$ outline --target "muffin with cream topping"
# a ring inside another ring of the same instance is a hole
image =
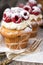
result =
[[[28,0],[28,3],[27,1],[26,5],[31,7],[30,15],[30,21],[36,21],[40,27],[41,24],[42,26],[42,11],[41,13],[42,9],[42,5],[40,3],[38,4],[36,0]],[[29,9],[30,11],[30,8],[27,7]],[[26,9],[26,7],[24,8]]]
[[[26,48],[27,46],[30,35],[31,31],[32,33],[32,28],[31,23],[32,22],[28,21],[29,17],[29,12],[28,12],[25,10],[21,8],[17,7],[13,8],[10,9],[8,8],[4,11],[2,20],[1,25],[1,30],[0,28],[1,33],[3,36],[5,40],[5,42],[8,48],[13,49],[14,49],[18,50],[19,48],[19,50],[22,49]],[[21,12],[21,10],[22,10],[22,11]]]
[[[35,21],[39,24],[37,25],[41,25],[42,21],[42,17],[41,10],[38,6],[34,6],[33,8],[32,6],[32,11],[30,15],[30,19],[31,21]]]

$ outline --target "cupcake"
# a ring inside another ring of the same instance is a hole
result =
[[[42,21],[42,17],[41,10],[38,6],[33,6],[32,9],[32,11],[30,15],[30,21],[33,22],[31,21],[36,21],[38,25],[41,25]]]
[[[25,10],[29,12],[30,16],[28,20],[29,21],[30,21],[33,28],[32,31],[33,31],[31,35],[31,37],[35,37],[37,33],[38,27],[38,25],[37,20],[33,19],[36,17],[33,16],[36,16],[32,14],[32,9],[30,5],[26,5],[22,8]],[[34,7],[35,7],[35,6],[34,5]]]
[[[0,30],[3,37],[4,37],[5,43],[8,48],[17,50],[20,49],[18,50],[23,49],[27,47],[29,38],[33,28],[32,27],[31,23],[32,22],[28,21],[29,17],[29,12],[23,9],[18,7],[15,7],[10,9],[8,8],[4,11],[2,20],[1,25],[1,30]],[[21,10],[22,10],[22,11],[21,12]]]

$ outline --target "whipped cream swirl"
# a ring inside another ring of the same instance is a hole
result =
[[[10,29],[15,29],[19,30],[24,29],[29,26],[31,26],[31,22],[28,20],[29,16],[29,12],[23,9],[24,8],[15,7],[10,9],[9,8],[4,11],[4,12],[7,16],[11,17],[11,19],[16,15],[20,17],[23,17],[27,20],[22,20],[22,22],[18,23],[14,23],[13,21],[9,22],[6,22],[3,20],[2,19],[1,26],[5,26],[3,27]],[[26,13],[25,15],[23,14]]]

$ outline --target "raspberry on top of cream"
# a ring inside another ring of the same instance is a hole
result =
[[[31,7],[32,7],[37,5],[37,1],[35,0],[29,0],[29,2],[28,2]]]
[[[40,18],[42,19],[41,9],[37,6],[33,6],[32,9],[32,11],[29,18],[30,21],[34,19],[34,20],[38,20],[36,19]]]
[[[35,6],[33,7],[32,8],[32,14],[37,15],[41,14],[41,9],[39,7]]]
[[[14,9],[11,8],[9,13],[9,9],[5,14],[8,12],[10,15],[11,16],[5,16],[5,19],[3,19],[1,25],[9,29],[15,29],[19,30],[24,29],[32,24],[31,23],[28,19],[29,17],[29,12],[25,10],[24,11],[23,7],[21,12],[21,8],[17,7],[13,8]],[[18,12],[19,10],[20,8],[20,12]],[[6,11],[6,10],[5,9],[5,11]],[[12,13],[12,11],[13,11],[13,12]],[[16,12],[15,13],[15,11],[16,11]],[[3,12],[3,14],[4,14],[4,13]]]
[[[33,9],[33,12],[41,12],[40,8],[36,6],[35,6],[31,9]]]
[[[8,8],[4,11],[3,16],[3,20],[7,22],[11,22],[11,12],[10,8]]]
[[[10,8],[8,8],[4,11],[3,15],[5,18],[5,15],[10,17],[11,13],[9,12],[11,12]]]
[[[22,20],[22,19],[19,13],[13,13],[11,16],[12,22],[16,23],[20,23]]]
[[[26,11],[31,12],[31,7],[28,5],[26,5],[23,7]]]
[[[11,12],[10,8],[7,8],[4,12],[4,14],[7,14],[5,15],[10,17],[11,16]]]

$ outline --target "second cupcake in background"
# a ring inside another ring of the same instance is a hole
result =
[[[31,22],[36,21],[36,22],[39,26],[42,25],[42,5],[37,3],[37,1],[35,0],[28,0],[28,3],[27,1],[26,5],[23,6],[23,10],[24,9],[30,13],[30,18],[29,18]]]

